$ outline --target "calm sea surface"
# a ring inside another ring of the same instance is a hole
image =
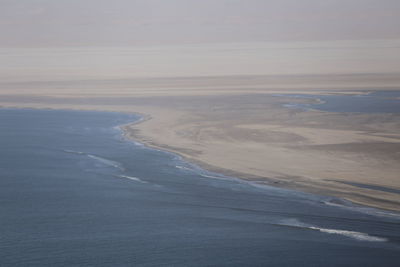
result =
[[[255,185],[202,170],[183,161],[175,155],[155,150],[124,140],[116,126],[139,119],[132,115],[116,113],[39,110],[1,109],[0,117],[0,266],[291,266],[397,266],[400,261],[400,217],[396,214],[354,206],[338,199]]]
[[[321,103],[317,104],[294,104],[290,103],[286,105],[286,107],[308,109],[315,109],[330,112],[344,112],[367,113],[400,113],[400,91],[381,91],[373,92],[368,94],[352,95],[308,95],[304,94],[292,95],[284,95],[295,98],[308,98],[321,100]]]

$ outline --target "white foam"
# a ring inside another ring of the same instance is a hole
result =
[[[351,203],[343,200],[341,200],[345,202],[343,203],[345,204],[335,203],[331,201],[322,201],[325,205],[337,207],[345,209],[362,213],[375,216],[391,218],[400,219],[400,214],[392,212],[369,207],[360,206],[356,206]]]
[[[225,179],[226,179],[226,178],[219,176],[215,176],[203,174],[201,174],[202,177],[216,179],[223,179],[221,180]]]
[[[176,165],[175,167],[182,170],[193,171],[193,170],[187,167]]]
[[[197,174],[201,176],[201,177],[215,179],[224,180],[237,181],[235,182],[245,183],[245,181],[236,178],[215,174],[217,175],[209,175],[204,173],[204,170],[195,167],[191,168],[183,166],[178,165],[174,166],[178,169],[192,172]]]
[[[85,152],[70,150],[63,150],[64,152],[69,153],[82,155],[87,154]]]
[[[127,179],[142,183],[148,183],[136,177],[129,176],[123,175],[122,175],[118,176],[118,177]]]
[[[378,242],[386,242],[389,240],[386,238],[380,237],[369,235],[370,234],[354,231],[350,231],[346,230],[336,229],[323,228],[307,224],[301,222],[296,219],[288,219],[281,221],[283,222],[278,225],[282,225],[301,228],[306,229],[315,230],[323,233],[340,235],[354,239],[359,241]]]
[[[379,237],[375,236],[372,236],[366,233],[358,232],[354,231],[342,230],[334,229],[322,228],[310,226],[309,229],[317,230],[324,233],[332,234],[336,234],[352,238],[360,241],[379,242],[385,242],[389,240],[386,238]]]
[[[120,163],[110,160],[100,157],[94,155],[88,154],[87,156],[90,158],[94,159],[106,165],[117,168],[123,170],[123,169]]]

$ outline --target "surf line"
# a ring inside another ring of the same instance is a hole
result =
[[[354,231],[335,229],[323,228],[312,225],[309,225],[301,222],[296,219],[287,219],[289,220],[284,220],[282,223],[276,224],[280,226],[296,227],[294,228],[308,229],[318,231],[323,233],[340,235],[354,239],[359,241],[378,242],[387,242],[388,240],[387,238],[374,236],[365,233]]]
[[[124,171],[124,168],[123,168],[121,163],[114,161],[98,156],[83,152],[79,151],[69,150],[62,150],[67,153],[80,155],[84,155],[105,165],[108,166],[116,168],[122,171]]]

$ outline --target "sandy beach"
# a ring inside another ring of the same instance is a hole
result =
[[[288,103],[317,103],[317,99],[295,99],[285,96],[286,93],[331,94],[368,93],[353,84],[368,84],[369,78],[378,81],[377,77],[358,76],[334,77],[327,83],[328,76],[300,77],[304,86],[293,87],[299,82],[299,77],[222,77],[150,79],[113,81],[87,81],[20,83],[2,84],[0,103],[2,107],[21,107],[118,111],[138,113],[144,116],[144,121],[123,127],[126,136],[149,146],[173,152],[207,169],[265,184],[320,194],[336,196],[360,204],[391,210],[400,210],[400,178],[400,115],[390,114],[335,113],[312,110],[308,111],[283,107]],[[318,80],[328,86],[321,89],[304,89]],[[392,84],[392,91],[397,77],[380,77]],[[26,90],[33,91],[31,87],[37,87],[35,94],[27,94]],[[347,79],[347,83],[340,85],[335,81]],[[281,89],[275,89],[281,79]],[[277,81],[270,87],[268,81]],[[382,90],[389,88],[382,85]],[[337,88],[333,91],[330,86]],[[56,85],[59,89],[53,90]]]

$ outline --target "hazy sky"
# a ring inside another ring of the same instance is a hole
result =
[[[400,0],[395,0],[0,0],[0,46],[31,46],[104,45],[165,44],[220,42],[285,41],[293,41],[360,39],[383,39],[400,38]]]
[[[398,73],[400,69],[400,0],[0,0],[0,81],[66,80],[145,77],[244,75],[385,73]]]

